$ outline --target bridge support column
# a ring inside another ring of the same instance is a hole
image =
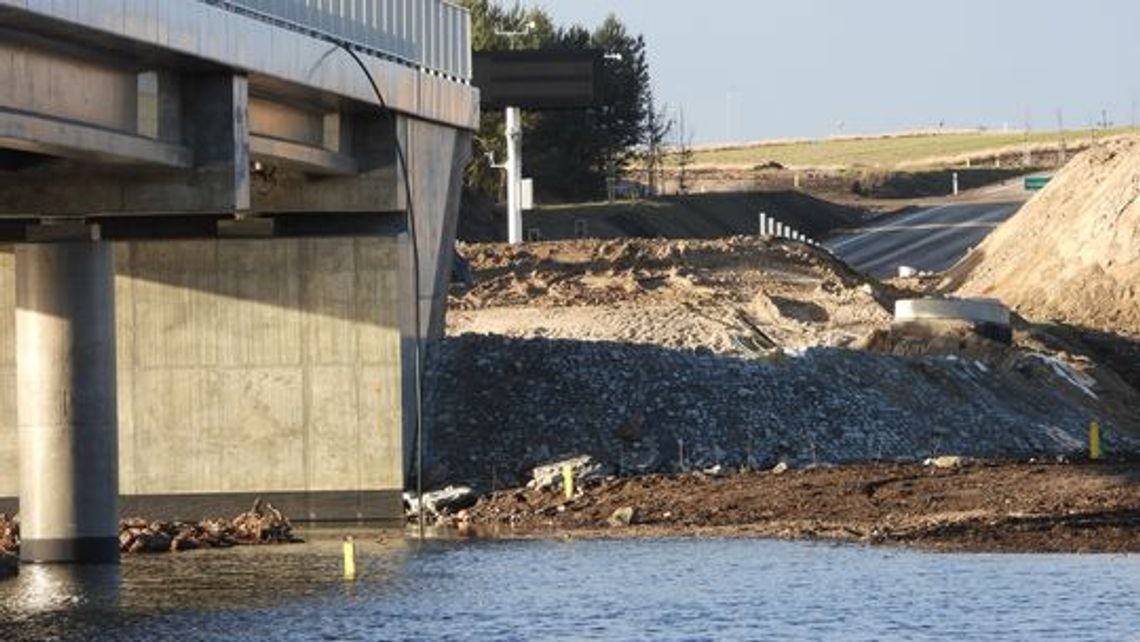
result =
[[[114,271],[110,244],[102,242],[59,242],[19,246],[16,250],[17,411],[19,431],[20,469],[21,559],[26,562],[118,563],[118,463],[114,302]]]

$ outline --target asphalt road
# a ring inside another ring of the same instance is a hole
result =
[[[949,204],[882,219],[866,227],[835,236],[827,240],[824,244],[853,267],[876,277],[897,276],[899,266],[909,266],[921,271],[940,271],[948,269],[999,225],[1013,215],[1022,206],[1021,202]]]

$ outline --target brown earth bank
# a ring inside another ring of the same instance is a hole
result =
[[[718,475],[697,472],[599,480],[579,489],[571,500],[558,489],[516,489],[485,495],[475,506],[450,518],[463,534],[480,536],[563,537],[735,536],[830,540],[960,552],[1091,553],[1140,552],[1140,464],[1133,462],[1099,463],[1042,463],[974,462],[948,457],[924,465],[882,463]]]
[[[1040,192],[1022,210],[993,233],[968,256],[947,273],[942,289],[964,295],[998,297],[1029,319],[1064,324],[1077,329],[1115,334],[1135,345],[1140,339],[1140,209],[1140,138],[1123,138],[1079,154]]]

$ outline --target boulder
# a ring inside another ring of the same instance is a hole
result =
[[[532,470],[532,480],[527,484],[527,488],[537,490],[561,490],[563,483],[563,469],[568,466],[572,469],[576,485],[584,482],[603,478],[611,472],[609,467],[587,454],[538,466]]]
[[[939,469],[955,469],[967,466],[970,462],[968,458],[957,456],[941,456],[934,458],[929,458],[924,461],[924,466],[933,467]]]
[[[631,507],[625,507],[615,510],[607,520],[608,526],[617,528],[620,527],[627,527],[635,523],[637,517],[636,510]]]

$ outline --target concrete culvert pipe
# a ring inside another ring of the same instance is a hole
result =
[[[1007,344],[1012,342],[1011,316],[1009,308],[997,299],[978,298],[974,299],[905,299],[896,302],[894,320],[896,324],[920,324],[924,322],[959,321],[970,323],[976,333],[987,338]]]

